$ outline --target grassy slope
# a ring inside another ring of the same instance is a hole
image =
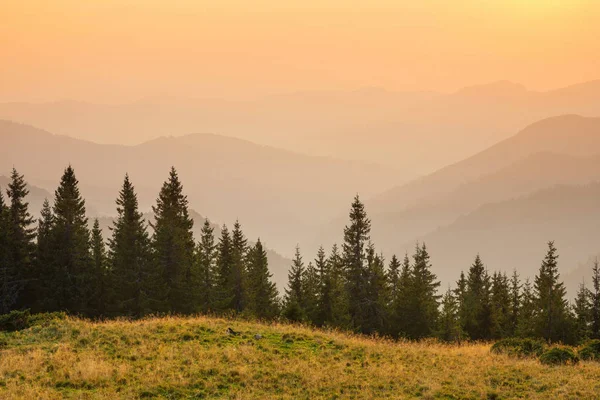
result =
[[[576,366],[554,367],[542,366],[537,360],[517,360],[490,354],[488,345],[449,346],[432,343],[393,343],[385,340],[364,338],[288,325],[267,325],[202,317],[194,318],[156,318],[136,322],[118,321],[95,323],[74,319],[58,320],[19,332],[0,334],[0,398],[86,398],[240,398],[451,398],[595,398],[600,392],[600,363],[581,363]],[[226,335],[228,326],[241,333],[236,336]],[[256,333],[263,335],[262,340],[253,338]]]

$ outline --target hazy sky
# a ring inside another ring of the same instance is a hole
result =
[[[301,90],[352,89],[369,86],[379,86],[394,90],[430,90],[451,91],[463,86],[505,79],[525,84],[529,88],[542,90],[600,78],[600,3],[596,0],[372,0],[368,1],[334,0],[258,0],[252,1],[230,0],[209,1],[195,0],[0,0],[0,101],[43,101],[61,99],[74,99],[115,103],[160,95],[203,97],[240,97]]]

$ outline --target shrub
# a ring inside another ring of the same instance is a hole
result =
[[[579,358],[571,348],[565,347],[553,347],[542,354],[539,358],[540,362],[546,365],[566,365],[568,364],[573,365],[579,363]]]
[[[546,344],[542,340],[530,339],[508,338],[509,339],[504,339],[497,342],[491,347],[491,352],[498,354],[505,354],[516,357],[538,357],[546,350]]]
[[[0,315],[0,331],[16,331],[28,328],[30,325],[30,314],[29,310],[20,311],[14,310],[7,314]]]
[[[596,339],[595,340],[591,340],[587,342],[579,349],[578,353],[579,357],[583,360],[594,361],[600,361],[600,340]]]

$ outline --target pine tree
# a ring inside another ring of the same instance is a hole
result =
[[[374,246],[370,243],[367,249],[367,302],[366,307],[368,316],[363,331],[366,333],[376,333],[387,334],[389,326],[389,318],[390,294],[384,263],[383,257],[375,253]]]
[[[288,286],[285,290],[284,305],[283,315],[289,320],[295,322],[300,322],[305,321],[307,317],[305,307],[305,301],[303,280],[305,273],[305,269],[299,247],[297,246],[291,268],[288,273]]]
[[[302,278],[302,290],[304,298],[304,303],[303,307],[306,315],[306,320],[312,324],[316,323],[318,314],[319,278],[318,272],[313,263],[310,261],[308,265],[305,269]]]
[[[579,287],[573,308],[575,316],[576,335],[578,343],[590,337],[591,306],[589,292],[585,286],[585,282],[582,282]]]
[[[162,279],[151,258],[150,239],[147,231],[147,227],[142,215],[138,208],[138,201],[135,189],[127,174],[117,199],[117,217],[112,226],[112,236],[109,240],[110,281],[112,282],[111,311],[118,315],[128,315],[136,317],[140,317],[161,309],[160,301],[166,292]]]
[[[529,279],[525,279],[522,290],[521,305],[519,312],[519,317],[517,332],[517,336],[522,337],[531,337],[535,336],[535,321],[537,317],[538,311],[536,310],[535,297],[533,288]]]
[[[364,206],[357,195],[352,203],[349,215],[350,223],[344,229],[343,258],[347,275],[347,289],[349,294],[349,311],[353,327],[360,332],[365,332],[367,320],[369,317],[368,302],[368,276],[366,262],[366,247],[370,239],[370,235],[371,223],[367,216]]]
[[[390,301],[393,305],[397,300],[400,283],[400,275],[402,266],[395,254],[393,254],[388,269],[387,279],[389,283],[389,291]]]
[[[318,326],[322,326],[333,321],[333,280],[331,266],[327,259],[322,245],[318,250],[315,260],[315,266],[318,276],[318,286],[317,303],[318,307],[314,323]]]
[[[593,267],[592,282],[592,288],[590,292],[591,312],[591,328],[590,337],[594,339],[600,339],[600,267],[597,259],[596,259]]]
[[[247,303],[247,309],[250,314],[259,319],[274,319],[279,313],[278,294],[275,284],[271,281],[273,275],[269,272],[268,265],[267,255],[259,238],[256,243],[248,252]]]
[[[72,167],[68,166],[65,170],[55,194],[53,210],[54,217],[50,234],[51,238],[52,262],[46,300],[50,311],[61,310],[77,313],[86,313],[94,287],[92,262],[90,248],[90,234],[86,213],[85,202],[80,193],[75,173]]]
[[[568,331],[568,312],[566,296],[566,291],[563,283],[559,281],[560,276],[558,270],[556,249],[553,242],[548,242],[548,251],[534,282],[535,294],[535,303],[536,307],[539,312],[536,319],[536,334],[540,337],[552,342],[560,341],[565,342]]]
[[[498,339],[509,336],[510,332],[510,312],[511,308],[510,301],[510,290],[508,277],[504,274],[497,272],[495,272],[492,277],[491,295],[493,322],[491,334],[491,338]]]
[[[416,252],[413,258],[414,264],[412,269],[411,286],[411,298],[407,315],[410,324],[407,325],[407,333],[409,338],[416,339],[432,336],[437,327],[439,312],[439,300],[441,296],[437,295],[437,289],[440,285],[435,274],[431,272],[430,258],[425,243],[420,248],[417,244]]]
[[[34,275],[37,277],[29,282],[36,294],[36,300],[34,305],[31,310],[33,312],[40,312],[49,310],[51,305],[49,301],[53,296],[53,293],[49,292],[49,286],[48,282],[52,282],[54,278],[52,269],[54,252],[52,234],[54,223],[54,215],[48,199],[45,199],[41,211],[41,217],[38,221],[36,250],[35,251],[35,270]]]
[[[436,336],[441,340],[447,342],[456,342],[462,340],[462,331],[459,318],[459,305],[453,292],[449,287],[448,289],[441,299],[441,311],[439,319],[439,327]]]
[[[338,250],[338,247],[335,243],[332,247],[331,253],[327,261],[328,267],[330,271],[331,283],[331,320],[326,322],[331,326],[343,329],[350,329],[351,325],[351,321],[349,311],[349,305],[346,279],[346,275],[343,260]]]
[[[19,174],[14,167],[11,173],[11,181],[8,185],[7,195],[9,203],[8,206],[8,216],[7,229],[9,269],[12,270],[8,274],[14,278],[19,290],[17,297],[16,307],[21,308],[30,308],[34,305],[35,299],[35,294],[33,282],[34,277],[33,258],[35,251],[35,230],[32,226],[34,221],[28,210],[28,204],[26,200],[29,191],[23,175]],[[25,284],[29,282],[32,284]]]
[[[8,236],[10,216],[9,210],[4,201],[4,196],[0,190],[0,314],[8,313],[13,309],[17,301],[22,285],[15,271],[11,266],[9,252],[9,238]]]
[[[467,280],[463,271],[461,271],[459,280],[456,283],[456,287],[454,290],[454,297],[457,303],[457,314],[460,326],[462,332],[464,332],[467,319],[470,311],[468,308],[468,295]]]
[[[245,309],[246,301],[246,256],[248,248],[247,240],[242,231],[240,223],[236,220],[232,234],[232,253],[231,276],[230,285],[231,283],[231,291],[233,296],[232,301],[231,308],[237,312],[241,312]]]
[[[187,198],[183,193],[183,188],[176,171],[172,166],[168,179],[161,188],[156,205],[152,208],[155,215],[155,221],[152,225],[154,232],[152,239],[152,246],[155,262],[162,274],[166,287],[165,307],[167,311],[178,313],[192,313],[195,309],[195,291],[192,274],[194,258],[194,251],[195,245],[192,231],[193,221],[189,215]]]
[[[208,219],[206,219],[202,228],[200,241],[197,246],[196,251],[197,274],[198,280],[198,303],[200,311],[205,313],[215,309],[216,305],[215,281],[216,279],[216,247],[214,237],[214,229],[211,225]]]
[[[230,233],[226,225],[223,225],[221,229],[221,234],[217,248],[217,261],[215,279],[215,298],[214,302],[215,310],[222,312],[230,311],[233,300],[233,296],[231,279],[232,275],[233,251]]]
[[[410,324],[412,323],[409,319],[409,315],[411,311],[411,307],[413,292],[413,282],[412,278],[413,272],[408,254],[405,254],[403,261],[399,279],[397,293],[395,302],[392,305],[392,318],[390,332],[394,336],[408,337]]]
[[[109,277],[108,273],[106,248],[99,223],[96,217],[91,233],[91,245],[93,276],[94,289],[90,307],[91,314],[95,316],[105,316],[107,312],[109,299],[109,289],[111,282],[108,281]]]
[[[508,336],[513,337],[517,335],[519,322],[521,315],[520,316],[521,300],[522,296],[521,291],[521,285],[517,271],[515,268],[511,277],[510,284],[510,304],[509,319],[508,328],[509,326]]]
[[[467,285],[466,304],[467,314],[464,323],[464,330],[471,340],[488,340],[492,338],[493,320],[493,313],[490,295],[491,287],[490,278],[479,255],[477,255],[474,262],[470,268],[467,277]]]

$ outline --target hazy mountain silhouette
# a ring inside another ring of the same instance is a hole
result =
[[[176,138],[159,138],[136,146],[104,145],[49,133],[26,125],[2,121],[0,125],[0,171],[9,171],[14,165],[32,183],[53,192],[66,165],[73,164],[81,185],[82,193],[91,208],[101,215],[115,215],[114,201],[125,173],[128,172],[138,192],[141,210],[149,210],[172,165],[176,166],[192,208],[199,209],[216,220],[231,223],[238,217],[250,237],[260,237],[279,251],[292,253],[295,246],[301,238],[313,234],[317,227],[337,214],[342,206],[358,192],[374,195],[395,181],[395,171],[371,163],[346,161],[323,157],[310,156],[260,145],[243,140],[208,134],[194,134]]]
[[[184,99],[160,97],[144,99],[134,103],[118,105],[106,105],[69,101],[37,104],[21,103],[0,103],[0,117],[43,127],[53,132],[103,143],[137,144],[160,136],[174,135],[179,136],[193,132],[210,132],[249,140],[303,153],[373,161],[398,167],[397,180],[403,181],[435,170],[464,158],[509,137],[520,128],[544,118],[563,114],[600,115],[600,81],[593,81],[544,92],[531,91],[518,84],[502,81],[465,88],[450,94],[427,92],[393,92],[375,88],[352,91],[301,92],[283,95],[270,96],[250,101],[230,101],[218,99]]]

